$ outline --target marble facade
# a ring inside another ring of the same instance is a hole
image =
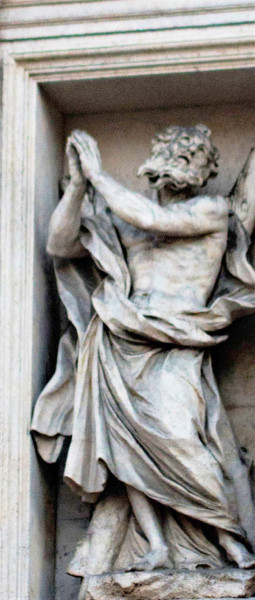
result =
[[[29,598],[43,599],[53,597],[52,555],[50,551],[50,539],[54,540],[53,522],[49,522],[49,504],[54,496],[51,483],[34,457],[28,433],[32,400],[51,373],[55,341],[51,340],[50,310],[46,283],[51,267],[42,256],[50,209],[55,203],[63,153],[63,128],[70,129],[70,121],[79,118],[65,115],[76,96],[77,81],[90,81],[91,73],[101,81],[101,94],[105,94],[104,106],[114,110],[123,109],[123,94],[128,110],[143,108],[138,91],[133,96],[137,103],[135,107],[129,104],[125,92],[118,95],[118,103],[112,106],[111,77],[121,75],[123,82],[141,73],[148,77],[187,71],[186,89],[193,71],[194,89],[200,81],[194,73],[201,69],[203,102],[212,101],[211,120],[217,120],[220,134],[220,120],[225,113],[223,144],[228,155],[227,140],[233,151],[228,173],[234,182],[234,170],[242,165],[234,127],[229,127],[228,114],[235,120],[237,113],[240,132],[253,114],[248,106],[252,97],[253,41],[253,8],[251,2],[248,8],[235,2],[235,11],[229,2],[222,2],[219,12],[197,2],[185,15],[187,30],[181,30],[184,14],[178,14],[186,7],[170,7],[162,4],[160,16],[155,15],[151,5],[144,11],[143,2],[130,17],[120,2],[120,14],[106,24],[105,14],[98,17],[98,3],[88,3],[89,13],[80,13],[81,3],[67,3],[59,8],[57,3],[51,7],[45,24],[45,7],[28,3],[25,8],[16,3],[4,3],[2,15],[4,83],[2,184],[3,202],[2,221],[4,264],[3,275],[3,319],[5,335],[3,349],[4,378],[3,382],[3,439],[2,450],[3,484],[2,509],[4,529],[3,576],[5,597],[15,600]],[[227,399],[231,385],[245,386],[247,401],[243,409],[231,401],[230,410],[238,431],[245,441],[244,445],[252,443],[252,378],[247,383],[247,373],[242,377],[240,352],[245,353],[247,368],[252,376],[251,350],[253,342],[250,324],[245,325],[245,342],[240,324],[236,326],[236,346],[229,347],[228,353],[216,356],[220,383]],[[216,76],[219,86],[210,85],[218,96],[215,103],[206,71],[209,67]],[[242,152],[252,145],[252,127],[247,125],[247,135],[242,142]],[[157,99],[151,97],[146,87],[146,108],[155,110]],[[84,108],[76,107],[86,120],[92,121],[91,111],[86,116],[86,104],[92,101],[84,96]],[[191,118],[209,124],[205,107]],[[233,99],[242,103],[239,109],[227,108],[228,102]],[[194,10],[199,14],[199,52]],[[91,133],[103,123],[103,116],[91,126]],[[218,68],[227,70],[227,77],[217,78]],[[145,29],[145,21],[150,29],[153,20],[154,35]],[[198,103],[198,92],[193,90],[193,103]],[[244,82],[231,90],[231,81]],[[223,361],[230,377],[224,379]],[[34,235],[35,220],[41,235]],[[34,324],[32,324],[33,298],[35,303]],[[117,5],[107,5],[107,10],[115,10]],[[184,110],[189,125],[189,109]],[[128,173],[123,171],[123,178],[127,183]],[[163,126],[170,121],[160,117]],[[97,109],[103,112],[102,107],[97,99]],[[219,100],[224,107],[214,108]],[[6,544],[7,539],[13,539],[13,545]],[[167,106],[166,91],[162,102]],[[123,43],[126,55],[123,62]],[[178,121],[182,121],[180,109]]]

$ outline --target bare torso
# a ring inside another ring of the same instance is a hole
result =
[[[214,286],[220,269],[222,258],[226,248],[227,231],[219,232],[196,237],[181,237],[175,238],[160,234],[144,232],[114,216],[115,224],[119,232],[122,244],[126,250],[128,264],[132,281],[132,300],[148,312],[162,309],[162,313],[169,309],[176,312],[180,310],[198,310],[205,306]]]

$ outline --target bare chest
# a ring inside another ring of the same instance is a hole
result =
[[[174,300],[183,298],[189,304],[200,306],[205,304],[213,288],[219,272],[223,255],[226,247],[226,233],[187,238],[175,238],[144,232],[121,221],[117,224],[121,241],[126,250],[127,261],[131,275],[134,292],[145,291],[149,293],[156,290],[168,295]]]

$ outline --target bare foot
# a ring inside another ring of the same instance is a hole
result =
[[[238,567],[244,569],[255,568],[255,555],[251,554],[246,548],[243,543],[238,541],[231,535],[225,532],[219,534],[219,541],[225,550],[229,559],[237,563]]]
[[[242,551],[242,556],[238,563],[239,568],[247,569],[251,568],[255,568],[255,555],[250,553],[248,550],[244,549],[244,551]]]
[[[162,544],[161,546],[147,553],[141,560],[134,564],[129,566],[124,570],[128,571],[151,571],[155,569],[165,567],[169,567],[168,550],[167,546]]]

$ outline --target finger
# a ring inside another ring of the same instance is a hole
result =
[[[67,156],[70,168],[72,165],[74,166],[79,169],[80,169],[80,158],[78,153],[76,149],[72,146],[71,146],[67,152]]]
[[[73,137],[75,141],[75,142],[80,148],[90,150],[94,150],[94,152],[97,147],[97,144],[95,140],[90,136],[84,132],[80,132],[78,133],[74,132]]]
[[[75,130],[72,135],[78,139],[79,139],[83,141],[88,140],[86,141],[91,142],[96,143],[93,137],[86,132],[84,131],[79,130]]]
[[[81,145],[90,145],[88,144],[92,142],[91,141],[87,135],[88,134],[82,134],[82,132],[74,132],[73,137],[73,138],[75,141],[77,143]]]
[[[67,147],[66,151],[67,155],[71,157],[76,158],[78,157],[78,153],[75,147],[71,144]]]
[[[71,137],[69,137],[67,138],[66,147],[66,153],[70,152],[71,146],[72,146],[72,142]]]
[[[89,145],[86,143],[82,143],[82,141],[80,139],[74,138],[73,142],[77,152],[80,154],[78,155],[89,153],[90,149]]]
[[[73,154],[71,155],[77,154],[77,151],[74,144],[73,145],[73,140],[70,136],[67,141],[66,148],[66,153],[69,154]]]

